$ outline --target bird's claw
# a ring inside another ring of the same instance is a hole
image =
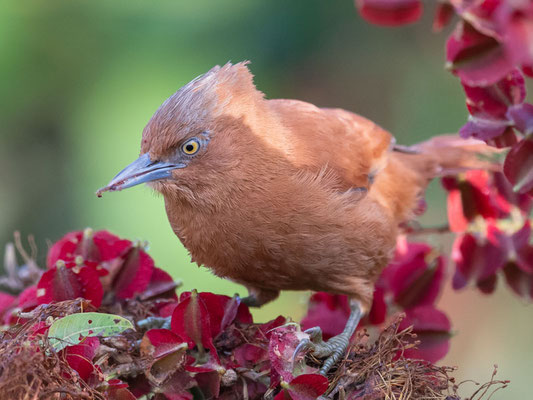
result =
[[[349,345],[349,336],[344,332],[331,338],[327,341],[323,341],[322,336],[322,330],[318,327],[314,327],[304,331],[309,334],[309,338],[303,339],[296,348],[293,354],[293,362],[302,353],[308,351],[318,358],[326,358],[324,361],[322,366],[319,371],[320,374],[325,375],[341,358],[345,353]]]

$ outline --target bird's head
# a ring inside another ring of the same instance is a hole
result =
[[[117,191],[144,183],[165,194],[178,192],[193,195],[200,188],[207,190],[210,182],[219,184],[226,173],[242,161],[241,155],[249,151],[251,136],[243,133],[245,115],[253,113],[254,109],[263,99],[263,94],[256,89],[253,83],[253,77],[244,62],[233,65],[229,63],[222,67],[217,66],[184,86],[164,102],[155,113],[143,131],[140,157],[116,175],[107,186],[98,190],[97,196],[106,191]]]

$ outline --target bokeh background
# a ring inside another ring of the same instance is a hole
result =
[[[257,86],[270,97],[297,98],[323,106],[343,107],[369,117],[395,134],[400,143],[410,144],[440,133],[457,131],[467,117],[462,90],[457,80],[444,70],[444,44],[447,33],[431,34],[431,3],[422,21],[413,26],[389,29],[368,25],[358,16],[351,0],[224,0],[160,0],[153,2],[134,0],[44,1],[1,1],[0,12],[0,244],[12,240],[13,231],[35,235],[40,250],[39,259],[43,265],[48,244],[67,232],[83,228],[108,229],[123,237],[147,240],[156,263],[184,281],[184,288],[228,294],[243,293],[243,288],[215,277],[207,269],[195,267],[168,225],[161,198],[141,186],[97,199],[93,192],[138,155],[141,130],[160,103],[185,83],[217,64],[250,59]],[[530,399],[530,380],[533,372],[532,349],[533,327],[532,308],[510,294],[502,282],[496,294],[487,298],[470,289],[455,294],[448,287],[439,304],[451,317],[455,332],[450,353],[441,363],[458,366],[457,379],[488,380],[494,363],[499,364],[499,377],[512,379],[511,388],[497,393],[495,399]],[[263,321],[282,313],[298,320],[304,313],[308,293],[285,293],[280,299],[255,313],[256,318]],[[429,209],[422,222],[433,226],[446,221],[445,197],[437,182],[428,191]],[[449,250],[450,238],[428,238]]]

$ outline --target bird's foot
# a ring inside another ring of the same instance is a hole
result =
[[[333,337],[326,341],[322,340],[322,330],[318,327],[314,327],[304,331],[309,334],[309,338],[301,341],[295,350],[293,358],[294,360],[300,353],[308,351],[318,358],[325,358],[325,359],[319,371],[320,374],[325,375],[341,358],[346,352],[348,348],[351,335],[345,332]]]
[[[325,342],[322,337],[322,330],[318,327],[311,328],[305,331],[310,337],[301,341],[296,348],[293,356],[293,360],[302,353],[308,351],[318,358],[325,358],[319,373],[325,375],[338,362],[348,349],[350,340],[362,316],[361,304],[353,299],[350,303],[351,312],[344,329],[342,333],[331,338]]]

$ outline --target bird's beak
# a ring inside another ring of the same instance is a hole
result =
[[[110,191],[118,191],[144,183],[171,177],[172,170],[185,167],[186,165],[182,163],[170,163],[162,161],[151,161],[149,154],[145,153],[136,160],[130,164],[120,172],[110,181],[108,185],[98,190],[96,194],[100,197],[103,192]]]

